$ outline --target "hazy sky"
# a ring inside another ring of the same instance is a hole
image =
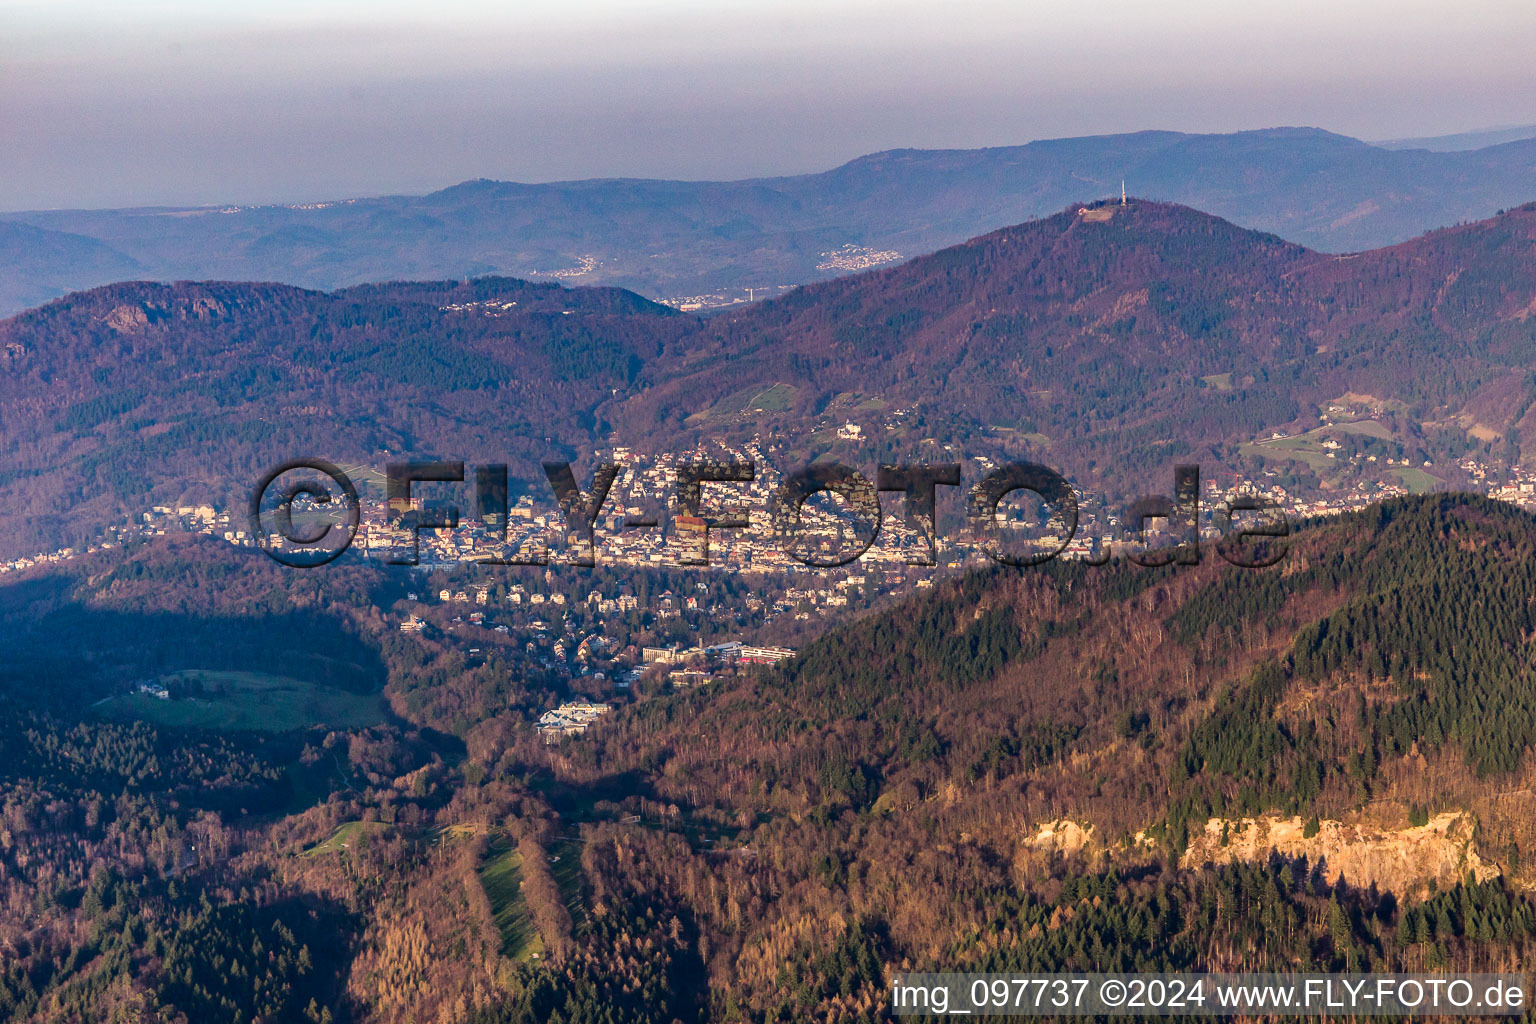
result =
[[[895,147],[970,147],[1147,128],[1222,131],[1278,125],[1314,125],[1366,138],[1416,136],[1536,121],[1536,5],[1526,0],[1232,0],[944,2],[806,0],[504,3],[265,0],[261,3],[0,1],[0,209],[299,200],[436,189],[474,176],[532,181],[595,176],[738,177],[822,170],[866,152]]]

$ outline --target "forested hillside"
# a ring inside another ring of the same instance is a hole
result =
[[[256,284],[122,284],[74,296],[0,324],[0,415],[4,551],[37,551],[48,538],[78,543],[111,522],[163,503],[242,507],[247,493],[267,467],[302,454],[357,461],[381,470],[390,454],[517,463],[525,478],[537,472],[537,459],[588,451],[592,435],[607,431],[591,417],[601,401],[635,382],[638,372],[685,329],[685,318],[627,292],[488,279],[475,282],[370,286],[329,294]]]
[[[1346,259],[1322,255],[1181,207],[1137,201],[1063,211],[888,269],[813,286],[736,313],[700,319],[613,289],[570,289],[503,279],[367,286],[329,294],[253,284],[125,284],[75,295],[0,323],[0,495],[7,510],[0,554],[30,554],[59,542],[78,543],[154,504],[239,507],[261,471],[284,459],[311,454],[376,469],[398,456],[509,463],[514,481],[543,490],[539,459],[588,457],[601,445],[671,453],[695,441],[772,437],[791,460],[832,452],[846,419],[864,425],[864,441],[839,453],[866,462],[927,460],[938,443],[966,455],[1033,459],[1063,471],[1081,488],[1140,493],[1181,460],[1251,477],[1272,469],[1293,492],[1346,488],[1358,470],[1330,461],[1314,431],[1335,424],[1349,454],[1367,455],[1419,486],[1451,481],[1463,455],[1518,465],[1535,398],[1536,288],[1527,271],[1536,245],[1536,206]],[[1297,434],[1293,449],[1255,446],[1274,434]]]
[[[1440,495],[1400,500],[1300,530],[1279,567],[1243,571],[1207,554],[1195,568],[1063,565],[971,574],[829,631],[789,662],[687,690],[646,687],[586,733],[546,745],[528,722],[554,686],[509,648],[471,666],[449,644],[399,634],[402,581],[374,568],[295,573],[210,540],[162,540],[0,586],[0,613],[18,654],[3,671],[0,938],[11,951],[0,993],[9,1020],[220,1019],[238,1006],[247,1021],[845,1021],[881,1019],[891,969],[1510,970],[1531,956],[1536,913],[1528,892],[1536,702],[1529,680],[1532,593],[1521,569],[1536,555],[1536,520],[1488,499]],[[233,650],[243,670],[293,674],[328,690],[381,693],[388,707],[369,724],[221,730],[124,720],[91,703],[140,672],[222,672]],[[70,649],[50,650],[51,624],[68,621]]]
[[[1536,208],[1522,208],[1485,223],[1439,232],[1399,246],[1341,259],[1311,252],[1183,208],[1135,202],[1061,214],[994,233],[892,269],[810,287],[737,315],[717,317],[694,346],[717,357],[631,399],[616,420],[630,430],[657,419],[717,428],[721,416],[695,416],[738,390],[774,381],[796,387],[802,403],[781,425],[841,394],[915,410],[897,430],[914,447],[922,436],[979,446],[985,436],[1087,479],[1166,466],[1175,458],[1236,467],[1242,443],[1272,431],[1306,429],[1334,402],[1373,409],[1394,440],[1392,453],[1434,455],[1466,449],[1469,427],[1503,451],[1515,447],[1534,391],[1529,378],[1535,333],[1527,312],[1536,292],[1526,270],[1536,241]]]

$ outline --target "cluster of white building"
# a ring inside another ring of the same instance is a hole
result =
[[[786,647],[745,645],[737,640],[709,646],[683,647],[679,645],[664,647],[643,647],[642,652],[642,661],[648,664],[683,664],[711,661],[727,664],[773,664],[793,657],[797,651]]]
[[[568,701],[557,708],[544,712],[536,724],[536,729],[549,743],[563,736],[583,734],[594,721],[611,711],[609,704],[581,700]]]
[[[817,265],[817,270],[858,271],[901,260],[901,253],[895,250],[880,250],[848,243],[838,249],[820,253],[822,260]]]
[[[721,292],[666,297],[658,299],[659,303],[687,312],[751,303],[794,289],[794,285],[781,284],[777,285],[752,285]]]

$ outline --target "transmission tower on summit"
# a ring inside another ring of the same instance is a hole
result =
[[[1123,206],[1127,205],[1127,199],[1126,188],[1124,179],[1122,179],[1121,200],[1121,205]]]

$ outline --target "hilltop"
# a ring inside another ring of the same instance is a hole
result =
[[[1514,464],[1536,390],[1528,369],[1536,352],[1536,328],[1529,319],[1536,291],[1526,269],[1536,250],[1536,205],[1346,258],[1315,252],[1184,207],[1136,200],[1067,209],[1051,217],[1003,229],[896,267],[805,287],[790,295],[708,320],[690,343],[690,362],[608,415],[632,434],[657,421],[707,431],[793,429],[813,412],[861,418],[861,410],[909,409],[913,412],[893,434],[881,430],[889,414],[864,414],[881,453],[910,452],[925,436],[965,448],[993,444],[1062,468],[1086,482],[1110,474],[1162,473],[1174,458],[1252,471],[1262,463],[1286,471],[1294,486],[1318,487],[1332,467],[1318,452],[1290,452],[1248,444],[1273,433],[1300,434],[1339,419],[1382,442],[1371,453],[1402,465],[1492,451]],[[735,398],[773,385],[794,396],[789,413],[733,413]]]
[[[585,450],[594,423],[586,416],[689,326],[690,319],[619,289],[563,289],[556,284],[484,279],[474,281],[364,286],[326,294],[279,285],[235,283],[125,283],[77,294],[0,323],[5,470],[0,472],[7,549],[51,537],[77,541],[108,521],[159,502],[206,501],[231,509],[265,468],[300,452],[326,452],[379,464],[389,451],[534,465],[553,452]]]

